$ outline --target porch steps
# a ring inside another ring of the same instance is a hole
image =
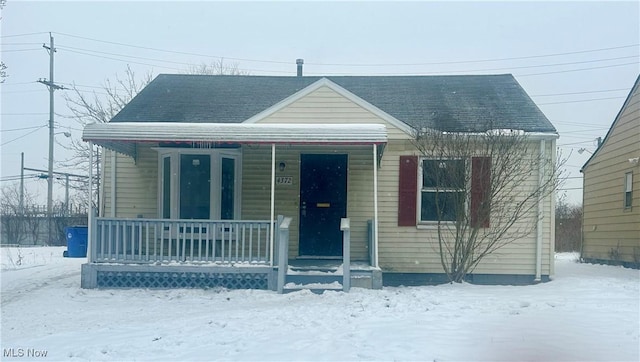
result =
[[[325,291],[329,290],[334,291],[340,291],[344,289],[342,284],[343,278],[342,271],[335,267],[290,267],[286,276],[284,289],[284,293],[288,293],[303,290],[308,290],[316,294],[321,294]]]

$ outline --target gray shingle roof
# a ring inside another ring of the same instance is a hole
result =
[[[332,76],[324,77],[335,83],[390,115],[416,129],[429,128],[454,132],[471,132],[492,129],[518,129],[530,132],[556,132],[554,127],[519,85],[512,75],[458,75],[454,76]],[[111,122],[194,122],[239,123],[248,119],[319,80],[323,77],[222,76],[161,74],[156,78],[113,118]]]

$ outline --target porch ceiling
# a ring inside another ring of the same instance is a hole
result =
[[[387,143],[387,131],[385,126],[381,124],[251,124],[154,122],[116,122],[90,124],[85,127],[83,133],[83,140],[135,157],[136,143],[165,142],[231,143],[248,144],[296,144],[359,145],[372,144],[383,145]]]

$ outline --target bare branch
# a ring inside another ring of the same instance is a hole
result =
[[[77,123],[82,127],[92,123],[104,123],[108,122],[145,86],[152,80],[152,73],[147,73],[139,79],[128,65],[123,79],[116,75],[114,83],[108,79],[104,82],[101,92],[83,92],[74,83],[69,94],[65,94],[65,100]],[[78,139],[72,139],[69,144],[65,145],[65,148],[72,151],[72,156],[61,162],[63,166],[82,171],[89,175],[89,167],[93,168],[93,173],[95,177],[94,183],[98,186],[94,198],[94,206],[99,207],[98,191],[101,178],[100,167],[102,152],[99,146],[90,151],[89,144]],[[78,190],[86,190],[86,182],[76,182],[71,183],[70,188]],[[94,153],[94,163],[89,166],[90,152]]]
[[[194,65],[188,68],[185,73],[188,74],[213,75],[249,75],[250,72],[243,70],[239,69],[238,63],[225,63],[224,58],[220,58],[216,61],[212,61],[210,64],[202,63],[199,65]]]
[[[425,159],[422,163],[423,177],[423,203],[430,213],[429,217],[437,228],[437,243],[443,268],[451,281],[460,282],[477,267],[483,259],[505,246],[530,235],[535,229],[537,220],[544,216],[538,213],[538,200],[546,200],[558,187],[561,162],[557,163],[549,154],[540,154],[538,141],[531,140],[523,131],[491,131],[479,134],[442,132],[429,130],[415,134],[414,144]],[[477,158],[486,159],[488,164],[486,171],[490,186],[480,191],[482,196],[472,194],[473,173],[471,161]]]

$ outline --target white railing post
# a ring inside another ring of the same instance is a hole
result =
[[[343,291],[348,292],[350,289],[350,218],[341,218],[341,223],[340,228],[343,232]]]
[[[94,214],[90,219],[90,223],[91,227],[88,228],[87,252],[88,258],[89,256],[88,263],[95,262],[97,253],[97,219]],[[92,214],[94,213],[94,209],[92,207],[89,212]]]
[[[219,220],[203,221],[168,219],[118,218],[90,217],[88,241],[90,243],[87,257],[91,262],[151,263],[176,261],[189,262],[242,263],[258,263],[269,265],[274,261],[269,259],[269,232],[283,222],[274,225],[270,220]],[[253,247],[258,247],[257,253]]]
[[[283,294],[284,288],[288,266],[288,256],[289,234],[289,227],[292,219],[291,217],[287,217],[282,220],[280,225],[278,226],[279,230],[278,243],[279,250],[278,257],[278,272],[277,289],[278,293]]]

